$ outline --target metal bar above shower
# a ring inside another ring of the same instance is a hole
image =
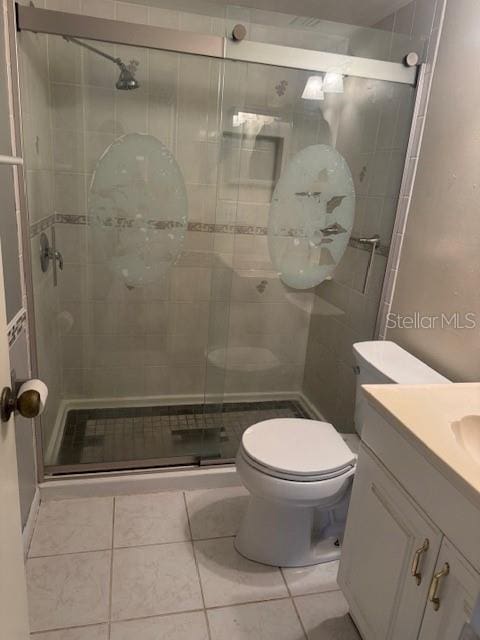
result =
[[[16,4],[18,30],[72,37],[174,52],[198,55],[234,61],[246,62],[322,73],[333,72],[356,77],[414,85],[416,84],[417,68],[398,63],[266,43],[256,42],[245,39],[239,41],[231,37],[225,37],[125,22],[21,5]]]

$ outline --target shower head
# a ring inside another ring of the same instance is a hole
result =
[[[113,57],[101,50],[76,38],[69,36],[62,36],[67,42],[72,42],[85,48],[115,63],[120,69],[120,75],[115,85],[118,90],[131,90],[139,88],[140,85],[135,76],[139,63],[132,59],[127,66],[120,58]]]
[[[119,63],[120,70],[120,74],[118,79],[115,85],[118,90],[133,90],[139,88],[139,83],[134,76],[134,70],[128,67],[123,63]]]

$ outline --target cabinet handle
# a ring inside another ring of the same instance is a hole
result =
[[[423,544],[420,548],[416,550],[413,558],[411,570],[411,575],[415,578],[417,586],[421,584],[422,579],[422,575],[419,569],[420,560],[422,555],[428,551],[429,547],[429,541],[427,537]]]
[[[440,604],[440,599],[438,595],[439,588],[442,578],[446,577],[449,573],[450,568],[448,563],[445,563],[442,569],[434,575],[430,586],[429,595],[429,599],[432,604],[435,611],[438,611]]]

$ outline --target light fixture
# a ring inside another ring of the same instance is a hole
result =
[[[301,97],[306,100],[324,100],[324,93],[323,88],[324,82],[322,76],[310,76],[308,79]]]
[[[343,75],[339,73],[335,72],[327,72],[323,80],[323,91],[330,93],[343,93],[344,89],[343,82]]]

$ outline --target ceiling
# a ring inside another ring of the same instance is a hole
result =
[[[404,5],[408,4],[412,0],[232,0],[213,0],[217,3],[227,5],[241,5],[268,11],[274,11],[296,15],[314,17],[325,20],[361,26],[372,26]]]

